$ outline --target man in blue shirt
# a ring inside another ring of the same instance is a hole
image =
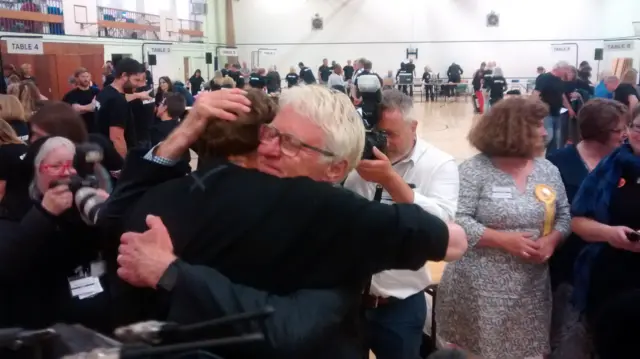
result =
[[[610,75],[603,78],[600,82],[595,88],[594,93],[594,97],[599,98],[613,99],[613,92],[618,85],[620,80],[615,75]]]

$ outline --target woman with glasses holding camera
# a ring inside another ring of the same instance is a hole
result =
[[[23,161],[29,165],[31,172],[29,191],[32,207],[20,222],[0,221],[0,281],[3,306],[0,310],[0,327],[14,326],[29,329],[44,328],[57,322],[80,323],[97,330],[108,331],[106,286],[101,278],[104,267],[100,259],[100,242],[101,234],[98,229],[88,226],[82,219],[74,203],[74,196],[68,185],[77,173],[74,167],[75,145],[68,139],[61,137],[45,137],[33,142]],[[107,197],[104,191],[100,196]]]

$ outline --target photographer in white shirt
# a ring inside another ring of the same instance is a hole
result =
[[[377,186],[381,192],[380,201],[384,203],[403,202],[410,201],[421,206],[425,210],[447,221],[453,220],[457,207],[459,183],[458,169],[453,157],[417,137],[416,130],[418,122],[414,114],[412,99],[395,88],[383,91],[381,118],[377,127],[385,131],[388,137],[386,154],[392,164],[382,160],[362,160],[356,169],[347,178],[344,187],[373,200],[376,196]],[[418,359],[422,340],[423,329],[427,316],[427,305],[423,291],[431,282],[431,277],[426,268],[417,271],[395,270],[378,273],[372,279],[369,293],[365,293],[363,304],[366,308],[367,334],[369,348],[373,351],[377,359]],[[386,189],[387,183],[399,175],[413,191],[402,191],[403,195],[410,193],[414,198],[393,198]]]

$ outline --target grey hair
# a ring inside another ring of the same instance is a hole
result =
[[[608,83],[611,82],[615,82],[619,81],[619,78],[617,76],[613,75],[609,75],[604,77],[603,81]]]
[[[417,121],[414,115],[414,111],[413,102],[412,98],[404,93],[397,89],[387,89],[382,92],[382,100],[381,105],[384,110],[397,110],[401,112],[403,119],[407,122],[412,122]]]
[[[32,182],[29,188],[29,192],[32,198],[36,199],[42,196],[39,190],[35,184],[37,179],[39,175],[39,169],[44,159],[53,151],[61,147],[63,147],[67,149],[71,152],[75,153],[76,148],[73,142],[66,138],[58,136],[54,137],[51,137],[43,143],[35,157],[34,164],[35,174]]]
[[[495,76],[499,76],[504,77],[504,75],[502,69],[499,67],[495,67],[493,70],[494,77]]]
[[[554,65],[553,69],[563,69],[567,70],[569,69],[571,65],[568,62],[564,61],[559,61]]]

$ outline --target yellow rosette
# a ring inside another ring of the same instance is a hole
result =
[[[555,220],[555,212],[556,192],[549,186],[545,184],[540,184],[535,186],[535,195],[538,200],[543,203],[545,208],[544,221],[542,236],[549,235],[553,229],[554,224]]]

